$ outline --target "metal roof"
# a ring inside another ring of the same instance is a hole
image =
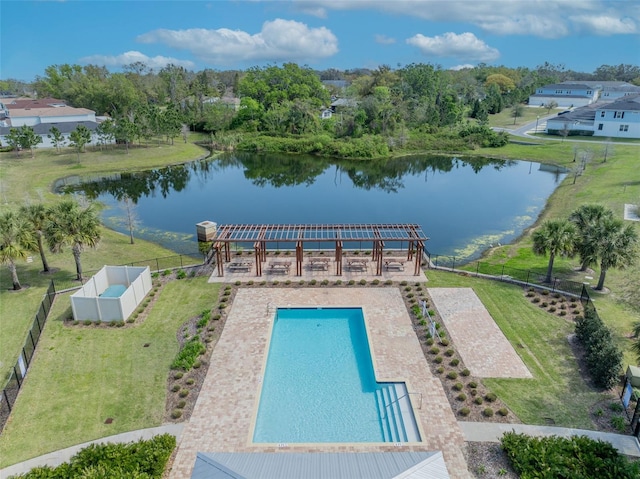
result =
[[[248,242],[263,241],[296,242],[301,240],[312,241],[408,241],[414,240],[425,241],[429,239],[424,233],[421,226],[417,224],[232,224],[220,226],[215,241],[224,242]]]
[[[208,453],[198,452],[191,479],[367,479],[450,479],[441,451],[415,451],[411,452],[346,453]]]

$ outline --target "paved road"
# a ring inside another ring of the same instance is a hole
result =
[[[578,429],[531,425],[458,421],[466,441],[475,442],[499,442],[500,438],[504,432],[514,431],[518,433],[523,433],[533,436],[547,436],[554,435],[566,437],[574,435],[584,435],[593,439],[609,442],[621,453],[629,456],[640,457],[640,444],[636,438],[632,436]],[[127,443],[150,438],[156,435],[167,433],[174,435],[179,440],[185,424],[169,424],[154,428],[133,431],[92,441],[44,455],[0,470],[0,479],[6,479],[11,476],[25,473],[36,467],[46,465],[54,467],[64,462],[68,462],[78,451],[94,443]]]

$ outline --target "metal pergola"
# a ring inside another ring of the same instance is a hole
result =
[[[414,275],[419,275],[425,240],[429,239],[424,233],[420,225],[414,224],[230,224],[219,227],[212,246],[216,259],[219,277],[224,275],[224,262],[231,262],[231,244],[248,243],[253,244],[257,277],[262,275],[262,263],[266,261],[267,243],[288,243],[295,246],[296,276],[302,275],[305,244],[314,243],[334,243],[334,253],[336,268],[336,275],[342,275],[343,242],[368,242],[372,244],[372,261],[376,261],[376,275],[382,275],[383,263],[383,253],[386,243],[408,243],[407,261],[412,261],[415,253],[416,257]]]

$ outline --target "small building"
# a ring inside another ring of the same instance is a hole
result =
[[[152,288],[152,281],[149,267],[105,266],[85,283],[83,287],[71,296],[71,304],[74,319],[79,321],[86,320],[107,322],[126,321]]]
[[[563,82],[558,84],[550,84],[537,88],[535,93],[529,97],[529,106],[543,106],[552,102],[557,103],[557,106],[563,108],[580,107],[588,105],[598,100],[599,88],[582,83]]]
[[[628,95],[623,97],[616,101],[599,105],[595,113],[594,136],[600,136],[620,138],[640,138],[640,93],[634,96]]]

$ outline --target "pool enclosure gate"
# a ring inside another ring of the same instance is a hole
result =
[[[420,275],[421,260],[424,249],[424,244],[428,239],[423,232],[421,226],[416,224],[248,224],[232,224],[218,227],[212,246],[217,263],[218,275],[224,276],[224,262],[231,262],[231,245],[239,243],[253,244],[257,277],[262,275],[262,263],[266,261],[267,244],[288,244],[295,247],[296,276],[302,276],[305,245],[322,243],[334,245],[335,275],[342,275],[343,257],[343,247],[345,242],[364,242],[372,246],[372,259],[376,264],[376,275],[382,275],[383,267],[383,252],[387,243],[396,244],[408,244],[407,260],[411,261],[416,256],[414,275]]]
[[[71,296],[71,302],[74,320],[87,320],[108,322],[113,321],[125,321],[143,300],[152,287],[152,281],[149,267],[111,266],[105,266],[97,273],[78,291]],[[114,296],[110,296],[111,292],[123,290],[121,294]]]

